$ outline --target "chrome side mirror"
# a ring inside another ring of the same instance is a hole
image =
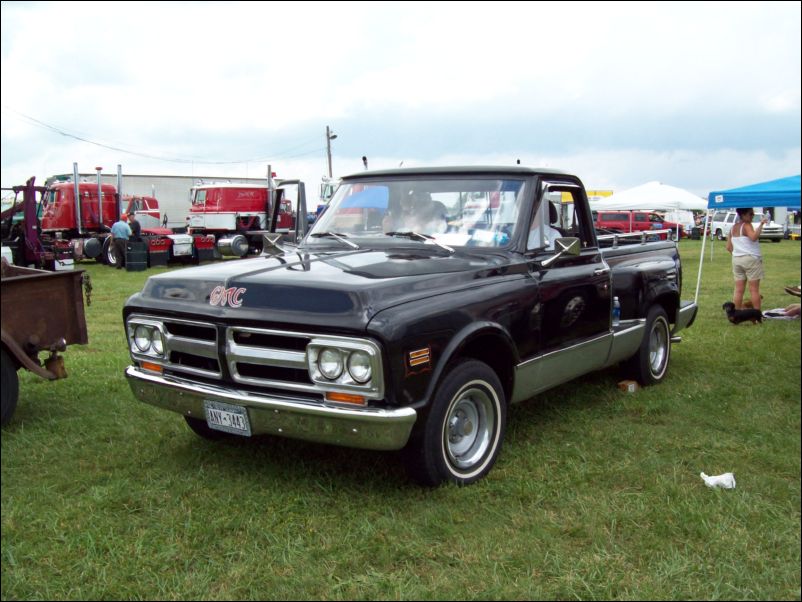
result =
[[[555,239],[555,254],[542,262],[541,265],[544,267],[548,267],[558,259],[563,256],[578,256],[581,250],[580,239],[573,236]]]

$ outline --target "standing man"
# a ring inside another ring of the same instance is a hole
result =
[[[129,226],[131,230],[131,235],[130,240],[134,242],[141,242],[141,225],[136,218],[136,214],[132,211],[129,215]]]
[[[127,222],[127,214],[122,213],[119,221],[114,223],[111,229],[112,241],[117,259],[117,269],[122,269],[125,259],[126,245],[132,233],[131,229]]]

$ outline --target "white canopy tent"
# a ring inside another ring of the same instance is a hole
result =
[[[708,205],[706,200],[683,189],[663,184],[657,181],[654,181],[614,194],[604,199],[589,203],[593,211],[605,210],[706,210]]]

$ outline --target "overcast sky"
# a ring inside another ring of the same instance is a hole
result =
[[[514,164],[551,167],[577,174],[589,189],[625,190],[654,179],[698,194],[798,174],[800,170],[800,2],[586,3],[394,3],[372,2],[348,3],[156,3],[2,2],[2,7],[2,186],[21,184],[28,178],[70,172],[75,160],[83,173],[102,165],[106,171],[175,175],[263,177],[269,162],[280,178],[303,178],[314,191],[326,171],[326,125],[338,136],[332,143],[334,176],[361,171],[363,154],[372,168],[425,165]]]

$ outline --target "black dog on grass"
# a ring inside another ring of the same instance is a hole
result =
[[[722,305],[722,309],[726,312],[727,317],[730,322],[737,325],[743,322],[750,321],[754,324],[758,323],[762,323],[763,316],[761,311],[753,308],[737,310],[733,302],[727,302]]]

